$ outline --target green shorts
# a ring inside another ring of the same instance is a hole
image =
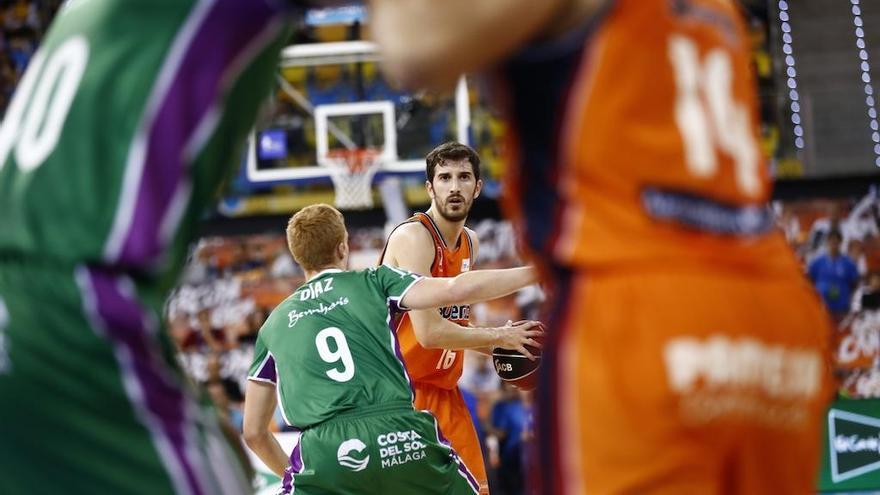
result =
[[[304,431],[291,456],[291,464],[284,477],[282,494],[311,495],[338,494],[406,494],[471,495],[478,493],[478,484],[469,474],[455,452],[442,438],[435,418],[427,411],[415,411],[408,402],[360,409],[355,413],[340,415],[315,427]]]
[[[138,301],[131,280],[120,274],[87,267],[70,268],[5,261],[0,261],[0,493],[7,495],[46,493],[85,494],[239,494],[252,492],[242,465],[220,431],[216,416],[208,404],[199,402],[174,362],[174,353],[155,313]]]

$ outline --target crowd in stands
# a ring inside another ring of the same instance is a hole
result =
[[[835,367],[840,383],[840,394],[847,397],[880,397],[880,200],[876,188],[872,187],[866,195],[858,200],[815,200],[794,202],[777,207],[779,225],[803,262],[806,275],[813,284],[835,322],[836,330],[832,337]]]
[[[0,32],[0,118],[4,115],[12,95],[25,69],[36,50],[44,33],[62,0],[0,0],[0,24],[2,28]]]
[[[806,272],[815,285],[830,311],[839,318],[862,308],[862,295],[866,295],[866,289],[872,273],[880,273],[880,200],[874,187],[858,201],[840,200],[817,200],[801,201],[777,206],[778,224],[804,265]]]

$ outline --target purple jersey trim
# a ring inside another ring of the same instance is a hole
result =
[[[277,386],[277,372],[274,358],[270,352],[267,352],[267,354],[255,372],[247,378],[251,380],[269,383]]]
[[[407,370],[406,366],[397,336],[397,330],[399,327],[401,319],[405,311],[400,308],[399,302],[399,298],[388,298],[387,303],[388,313],[387,322],[390,334],[392,347],[396,358],[399,362],[404,376],[410,389],[411,397],[411,402],[414,402],[415,396],[414,384]],[[421,278],[414,282],[410,287],[420,280]]]
[[[304,468],[304,464],[302,456],[302,444],[303,438],[301,434],[290,456],[290,465],[285,472],[282,485],[282,494],[291,494],[293,490],[293,475],[301,473]]]
[[[133,406],[151,434],[158,451],[178,491],[195,495],[208,495],[209,491],[196,467],[200,461],[190,457],[195,446],[190,444],[189,423],[187,412],[189,398],[184,394],[181,383],[167,372],[168,364],[162,358],[158,342],[151,333],[146,314],[131,292],[124,289],[127,280],[112,272],[90,268],[82,268],[77,271],[77,279],[87,306],[87,311],[93,318],[95,325],[112,344],[123,375],[122,379]]]
[[[224,96],[229,69],[241,69],[239,57],[252,49],[252,40],[261,37],[280,12],[263,2],[239,0],[215,0],[191,32],[185,34],[190,36],[181,57],[165,63],[178,63],[164,94],[155,95],[152,119],[148,117],[139,133],[144,141],[142,163],[133,165],[141,170],[131,186],[135,196],[133,200],[125,198],[126,188],[119,203],[134,202],[120,207],[123,211],[116,220],[107,248],[109,261],[129,266],[151,266],[164,249],[163,228],[167,214],[180,215],[174,208],[181,209],[179,194],[189,195],[189,167],[194,156],[188,144],[200,131],[204,119],[216,117],[217,106]],[[248,8],[242,8],[242,2],[248,3]]]
[[[469,484],[476,494],[480,492],[480,485],[473,474],[469,470],[464,462],[453,448],[450,441],[444,436],[439,426],[439,423],[430,411],[426,410],[423,410],[424,413],[430,414],[433,420],[438,441],[443,445],[449,448],[450,452],[458,466],[458,472]]]

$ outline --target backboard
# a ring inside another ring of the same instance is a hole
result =
[[[248,145],[246,164],[246,179],[253,184],[302,183],[329,178],[327,155],[338,149],[373,149],[379,151],[382,163],[381,173],[424,173],[424,155],[434,147],[450,139],[470,144],[470,98],[466,78],[461,78],[454,93],[446,95],[418,95],[394,90],[380,73],[375,44],[364,41],[291,45],[284,50],[277,78],[276,100],[269,119],[254,130]]]

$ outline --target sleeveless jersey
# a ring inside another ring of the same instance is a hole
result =
[[[100,264],[140,274],[136,278],[151,288],[171,286],[203,210],[214,199],[221,181],[240,160],[240,147],[273,83],[279,55],[286,39],[288,22],[277,0],[71,0],[62,7],[18,86],[0,130],[0,254],[68,266],[77,263]]]
[[[530,47],[502,65],[496,78],[512,125],[513,170],[509,174],[509,208],[522,223],[531,249],[550,254],[558,264],[583,267],[675,260],[727,262],[761,268],[797,266],[781,236],[775,233],[767,203],[771,188],[767,167],[757,144],[757,98],[750,62],[749,38],[734,0],[610,0],[602,11],[584,27],[549,45]]]
[[[412,379],[416,382],[431,384],[446,389],[452,389],[456,386],[463,369],[463,352],[443,349],[427,349],[421,346],[416,338],[410,317],[405,314],[400,320],[397,332],[407,369]],[[451,248],[447,245],[438,227],[432,218],[424,213],[417,213],[401,225],[412,222],[420,222],[431,235],[434,245],[435,256],[431,268],[431,277],[453,277],[470,270],[473,265],[473,246],[469,234],[463,228],[456,245]],[[467,326],[469,322],[470,310],[469,304],[439,308],[442,317],[463,326]],[[385,252],[378,262],[382,263]]]
[[[287,424],[301,429],[311,427],[336,415],[363,407],[399,402],[412,403],[413,396],[393,328],[402,313],[398,302],[421,277],[410,272],[386,266],[356,272],[326,270],[304,284],[273,311],[259,332],[249,379],[276,383],[281,410]]]

